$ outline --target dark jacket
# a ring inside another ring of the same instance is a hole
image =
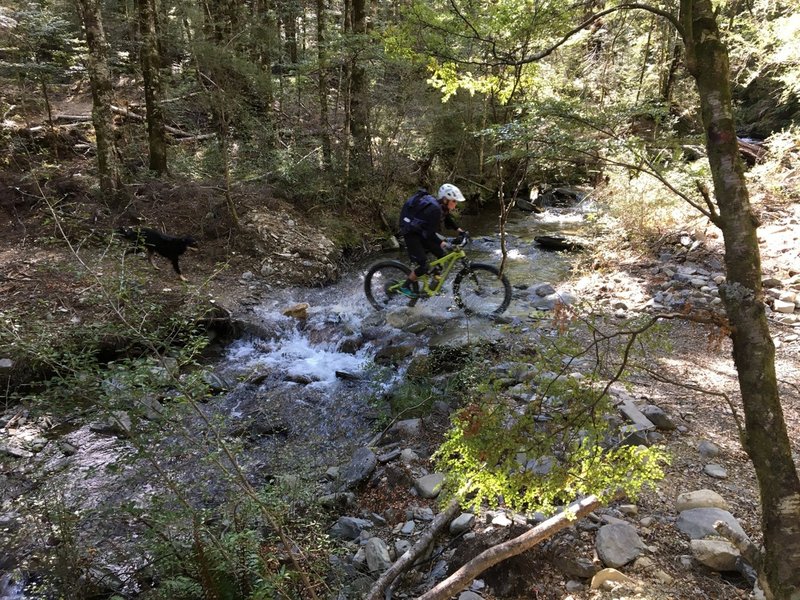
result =
[[[406,234],[412,233],[420,235],[423,239],[428,240],[435,239],[436,235],[441,229],[442,223],[449,229],[457,230],[458,226],[449,211],[444,210],[440,202],[427,193],[423,198],[424,201],[420,203],[420,209],[414,212],[413,216],[417,225],[414,230]]]

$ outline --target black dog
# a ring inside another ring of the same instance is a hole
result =
[[[171,260],[173,268],[183,282],[187,280],[182,274],[178,262],[179,256],[187,250],[197,251],[197,241],[191,237],[176,237],[147,228],[130,228],[122,227],[117,229],[117,233],[134,244],[126,250],[125,254],[146,250],[150,264],[158,271],[158,268],[153,261],[153,255],[156,253]]]

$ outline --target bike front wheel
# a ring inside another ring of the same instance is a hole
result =
[[[364,290],[367,298],[374,308],[378,310],[384,310],[404,306],[414,306],[419,298],[406,296],[396,289],[405,282],[411,270],[408,266],[398,261],[389,260],[376,263],[369,268],[364,279]],[[411,292],[418,293],[418,285],[415,281]]]
[[[505,275],[501,275],[500,271],[492,265],[475,263],[465,268],[456,275],[453,286],[453,292],[456,303],[468,315],[479,315],[484,316],[499,315],[507,309],[511,301],[512,292],[510,283]]]

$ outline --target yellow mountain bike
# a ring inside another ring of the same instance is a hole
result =
[[[458,262],[461,267],[454,277],[452,289],[455,302],[466,314],[487,316],[498,315],[505,311],[510,304],[512,292],[508,279],[493,265],[470,262],[464,249],[471,239],[465,234],[459,244],[451,246],[451,250],[444,256],[429,263],[428,274],[419,277],[412,285],[413,297],[403,294],[400,290],[412,269],[402,262],[395,260],[382,260],[369,267],[364,280],[364,290],[369,302],[378,310],[402,306],[414,306],[418,300],[433,297],[443,293],[445,283]]]

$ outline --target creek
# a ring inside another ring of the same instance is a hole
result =
[[[141,438],[88,425],[73,428],[29,457],[9,489],[16,508],[2,517],[16,537],[0,567],[0,600],[23,599],[36,575],[24,569],[28,554],[47,555],[47,528],[29,511],[32,506],[70,525],[70,539],[77,553],[93,548],[94,575],[108,591],[131,594],[145,561],[137,544],[142,528],[130,515],[154,508],[153,498],[169,495],[165,482],[171,480],[193,504],[210,510],[230,494],[229,481],[234,468],[215,447],[221,438],[235,450],[237,467],[255,488],[290,472],[304,479],[321,480],[327,468],[345,464],[356,449],[368,444],[386,416],[378,407],[402,378],[409,360],[435,346],[468,344],[480,339],[498,339],[504,335],[500,324],[484,319],[467,318],[454,306],[450,293],[389,315],[375,311],[363,294],[363,274],[370,263],[381,258],[406,259],[400,250],[355,266],[335,284],[322,288],[294,288],[275,291],[248,315],[249,330],[227,346],[208,372],[218,394],[178,418],[165,418],[157,406],[167,405],[175,394],[167,390],[152,404],[154,426]],[[569,255],[541,250],[533,240],[538,235],[581,232],[584,212],[573,209],[534,214],[513,210],[506,227],[508,253],[507,272],[515,295],[504,317],[523,327],[534,308],[532,288],[541,283],[558,284],[572,268]],[[499,264],[501,255],[495,215],[460,219],[474,239],[469,254],[475,261]],[[284,316],[283,311],[297,302],[310,305],[305,320]],[[32,426],[17,433],[24,437],[44,436]]]

